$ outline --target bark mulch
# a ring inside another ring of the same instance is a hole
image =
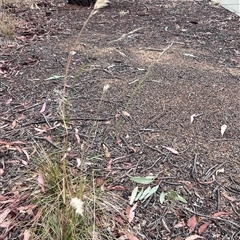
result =
[[[93,125],[97,122],[98,128],[91,136],[91,144],[87,161],[92,163],[87,171],[95,170],[95,175],[108,181],[107,189],[123,200],[124,208],[129,209],[129,198],[134,187],[143,185],[131,182],[129,176],[158,176],[151,186],[159,185],[157,192],[144,202],[138,201],[133,220],[123,210],[123,214],[112,218],[118,226],[111,233],[113,239],[146,239],[184,239],[193,235],[199,235],[207,239],[240,239],[240,120],[239,116],[240,98],[240,52],[239,17],[206,0],[198,1],[167,1],[159,0],[119,1],[115,0],[91,19],[81,38],[71,64],[67,86],[69,106],[69,140],[71,147],[71,167],[77,167],[76,157],[81,156],[81,144],[85,142]],[[32,162],[35,146],[39,145],[51,152],[61,148],[59,141],[64,133],[61,120],[59,107],[63,85],[62,76],[64,74],[68,53],[91,9],[68,5],[63,2],[43,0],[36,3],[37,8],[10,4],[1,9],[13,15],[15,22],[15,29],[12,38],[1,36],[0,71],[0,168],[1,172],[0,225],[1,239],[23,239],[23,232],[30,227],[37,213],[37,209],[30,204],[30,192],[41,189],[37,185],[37,175]],[[158,197],[163,193],[175,192],[186,200],[187,205],[171,198],[161,204]],[[121,230],[125,228],[125,224],[133,230],[128,235]],[[110,152],[110,156],[104,157],[103,145]],[[111,87],[102,95],[102,89],[107,84]],[[80,137],[80,145],[76,136],[76,128]],[[228,126],[222,135],[221,128]]]

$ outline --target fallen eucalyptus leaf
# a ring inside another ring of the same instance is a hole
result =
[[[144,189],[142,188],[140,192],[138,194],[135,199],[135,201],[138,201],[141,196],[142,196]]]
[[[188,237],[184,240],[194,240],[200,238],[202,239],[205,238],[198,235],[192,235]]]
[[[138,191],[138,186],[134,188],[131,194],[130,201],[130,205],[132,205],[136,198]]]
[[[149,193],[144,197],[144,201],[145,200],[155,193],[156,193],[156,192],[158,189],[159,185],[158,185],[154,187],[149,191]]]
[[[55,80],[65,77],[62,75],[55,75],[46,79],[44,80]]]
[[[187,204],[187,202],[184,198],[179,195],[177,196],[177,200],[183,203]]]
[[[139,199],[139,200],[143,200],[148,193],[149,195],[150,190],[151,192],[151,187],[150,186],[146,189],[145,189],[142,195]]]
[[[167,193],[161,192],[160,197],[159,199],[161,204],[163,204],[165,202],[165,198],[166,194]]]
[[[157,176],[148,176],[144,177],[130,177],[130,180],[135,182],[138,183],[145,184],[149,184],[153,182],[156,177]]]

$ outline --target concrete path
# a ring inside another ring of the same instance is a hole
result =
[[[240,15],[240,0],[211,0],[214,2],[219,3],[225,8],[232,12],[236,13],[239,17]]]

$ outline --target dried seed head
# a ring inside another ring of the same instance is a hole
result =
[[[97,0],[94,6],[94,14],[97,13],[98,10],[106,6],[107,6],[110,1],[108,0]]]
[[[84,202],[81,200],[75,197],[76,198],[72,198],[70,204],[75,210],[77,212],[75,213],[83,216],[84,208]]]

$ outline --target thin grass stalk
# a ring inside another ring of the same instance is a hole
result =
[[[76,40],[75,40],[73,48],[69,50],[67,62],[65,70],[64,78],[63,89],[61,105],[62,117],[65,133],[63,144],[65,147],[65,151],[67,147],[68,135],[68,128],[66,118],[66,92],[67,80],[69,72],[70,65],[72,60],[73,52],[76,48],[78,42],[87,24],[93,15],[93,11],[92,10],[87,19],[84,23],[78,35]],[[66,199],[67,177],[67,169],[66,164],[67,166],[66,154],[64,153],[62,160],[63,164],[62,163],[63,176],[62,183],[63,201],[65,205]]]
[[[80,38],[88,23],[94,14],[96,14],[100,8],[107,6],[107,5],[109,1],[107,0],[97,0],[94,6],[94,8],[90,13],[88,17],[84,23],[74,43],[73,48],[69,50],[67,62],[65,70],[64,78],[64,82],[62,98],[62,114],[64,126],[66,133],[67,134],[68,134],[67,125],[66,126],[65,115],[65,104],[64,100],[66,96],[66,85],[69,71],[70,65],[72,60],[73,52],[76,48],[78,41],[79,43]]]
[[[109,85],[105,85],[103,88],[102,94],[99,102],[97,107],[96,118],[96,119],[93,124],[88,134],[87,145],[86,143],[87,147],[83,150],[83,153],[81,157],[81,166],[80,168],[82,172],[83,170],[83,168],[85,160],[84,158],[85,154],[88,150],[89,148],[91,135],[94,130],[97,132],[98,126],[98,119],[100,111],[100,109],[102,105],[102,103],[104,99],[105,94],[109,87]],[[94,138],[93,140],[90,142],[94,142]]]
[[[93,195],[94,196],[93,203],[93,223],[92,236],[92,240],[95,240],[96,230],[96,194],[95,187],[94,178],[95,180],[94,175],[94,170],[92,173],[92,179]]]
[[[141,88],[143,85],[148,76],[151,72],[153,67],[160,59],[167,50],[172,47],[172,46],[174,42],[170,42],[172,43],[168,45],[159,55],[156,61],[153,61],[149,66],[146,73],[145,74],[140,80],[138,84],[135,88],[130,96],[130,97],[126,104],[124,108],[124,111],[127,111],[133,100],[135,96]],[[117,124],[116,129],[116,137],[118,134],[118,132],[123,120],[123,118],[121,117]]]
[[[66,119],[66,103],[65,105],[66,91],[67,82],[69,71],[70,65],[72,61],[73,51],[75,50],[80,39],[82,34],[93,15],[97,13],[100,8],[107,6],[107,5],[109,1],[107,0],[97,0],[92,11],[90,13],[88,17],[84,23],[74,43],[73,48],[69,50],[68,55],[67,63],[66,65],[63,83],[62,103],[62,118],[65,131],[66,135],[64,141],[65,142],[67,142],[68,130]],[[66,177],[67,172],[66,171],[66,157],[64,157],[63,160],[63,168],[64,174]],[[81,170],[83,170],[83,166],[84,160],[82,157],[81,166]],[[66,179],[63,179],[63,187],[67,187],[65,185]],[[83,152],[82,156],[86,155],[85,154],[85,152]],[[101,99],[100,102],[102,102]],[[95,126],[96,122],[94,125]],[[91,130],[90,133],[92,132]]]

